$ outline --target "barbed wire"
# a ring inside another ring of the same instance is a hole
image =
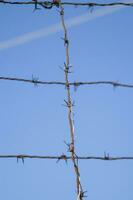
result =
[[[85,196],[86,191],[83,190],[81,183],[80,176],[80,172],[78,162],[80,160],[99,160],[106,161],[129,160],[133,160],[133,156],[110,156],[110,154],[105,152],[103,156],[81,156],[77,155],[75,148],[75,133],[74,129],[73,108],[73,102],[71,96],[71,86],[75,87],[76,90],[78,86],[87,85],[110,85],[114,87],[131,88],[133,88],[133,84],[129,84],[121,83],[117,81],[79,81],[69,82],[69,73],[71,72],[71,68],[69,58],[69,43],[68,34],[65,22],[64,15],[64,6],[87,6],[92,8],[97,6],[101,7],[114,6],[124,6],[133,7],[133,3],[117,2],[108,3],[82,2],[69,2],[52,1],[54,2],[48,1],[40,1],[36,0],[30,1],[10,1],[0,0],[0,4],[15,5],[34,5],[36,10],[41,8],[38,8],[39,5],[45,9],[50,9],[54,6],[57,6],[59,8],[59,12],[61,19],[62,26],[64,31],[64,37],[63,39],[64,43],[66,60],[64,64],[64,68],[65,82],[59,81],[45,81],[39,80],[39,78],[32,76],[32,79],[19,78],[15,77],[8,77],[0,76],[0,80],[7,81],[15,81],[24,83],[28,83],[36,85],[60,85],[65,86],[67,95],[65,102],[65,104],[68,109],[68,120],[70,132],[70,143],[64,143],[67,145],[70,156],[68,156],[64,154],[54,156],[46,155],[40,155],[18,154],[14,154],[0,155],[0,159],[5,159],[16,158],[18,163],[20,159],[24,165],[25,159],[47,159],[56,160],[57,164],[60,160],[64,160],[67,163],[68,160],[71,160],[73,164],[74,169],[76,178],[77,198],[79,200],[83,200],[83,198],[87,196]]]
[[[67,82],[57,81],[48,81],[38,80],[40,79],[36,77],[32,77],[32,79],[21,78],[15,77],[10,77],[0,76],[0,80],[7,81],[14,81],[19,82],[32,84],[37,85],[59,85],[66,86],[66,83]],[[133,84],[128,84],[116,81],[106,81],[103,80],[99,81],[76,81],[67,83],[70,86],[78,87],[84,85],[110,85],[114,87],[130,88],[133,89]]]
[[[66,144],[71,155],[71,159],[73,164],[76,180],[77,199],[78,200],[83,200],[85,192],[83,190],[82,183],[81,185],[80,171],[79,169],[77,156],[75,148],[75,132],[73,114],[73,101],[71,93],[71,90],[69,82],[69,74],[70,76],[72,66],[70,64],[70,57],[69,53],[70,53],[69,45],[70,41],[69,40],[67,27],[65,22],[64,9],[63,5],[59,2],[60,14],[61,22],[64,33],[64,39],[63,37],[65,51],[65,55],[64,70],[65,79],[66,91],[66,96],[65,105],[67,106],[68,114],[68,121],[70,133],[70,143]]]
[[[80,6],[97,7],[103,7],[116,6],[120,6],[133,7],[133,3],[129,2],[118,2],[104,3],[88,2],[79,2],[63,1],[65,2],[60,2],[60,5],[69,6]],[[12,1],[0,0],[0,4],[18,5],[32,5],[36,6],[39,5],[43,7],[43,8],[50,9],[54,6],[57,6],[58,2],[57,1],[53,2],[49,1],[39,1],[35,0],[31,1]]]
[[[45,159],[58,160],[56,161],[63,160],[70,160],[73,158],[70,156],[66,156],[68,155],[63,154],[59,156],[51,156],[41,155],[37,155],[21,154],[9,154],[5,155],[0,155],[0,159],[10,158],[23,159],[29,158],[34,159]],[[76,156],[75,159],[82,160],[97,160],[110,161],[125,160],[133,160],[133,156],[123,156],[117,157],[111,156],[108,154],[103,155],[105,156]]]

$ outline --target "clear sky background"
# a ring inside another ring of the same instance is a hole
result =
[[[63,86],[36,86],[29,84],[5,81],[0,81],[0,154],[21,154],[54,155],[69,154],[63,140],[70,142],[70,136],[67,118],[67,109],[62,105],[66,96],[66,92]],[[73,66],[73,72],[70,76],[70,80],[77,81],[84,81],[107,80],[133,84],[133,58],[132,54],[133,50],[133,8],[123,8],[111,14],[92,20],[73,28],[69,29],[70,47],[70,59]],[[105,151],[112,156],[133,156],[133,90],[124,88],[114,88],[110,86],[83,86],[78,88],[76,92],[72,89],[72,95],[76,105],[74,109],[75,120],[76,147],[78,155],[86,155],[103,156]],[[15,159],[0,159],[0,198],[4,200],[25,200],[62,199],[66,200],[71,199],[76,199],[75,177],[71,161],[66,165],[64,161],[61,161],[57,164],[55,160],[32,160],[26,159],[23,165],[20,159],[18,163]],[[62,38],[63,32],[56,33],[10,49],[0,50],[0,76],[22,77],[31,79],[32,75],[40,80],[53,81],[64,81],[64,76],[63,72],[60,68],[63,64],[65,60],[65,53]],[[132,188],[133,182],[133,161],[91,161],[80,161],[79,165],[81,173],[81,179],[84,190],[87,190],[88,200],[118,200],[133,199],[133,192]],[[47,27],[56,23],[60,22],[60,17],[56,7],[51,10],[40,10],[33,13],[33,6],[12,6],[0,5],[0,43],[15,37]],[[86,8],[65,8],[66,19],[84,14],[90,11]],[[92,15],[97,11],[94,8]]]

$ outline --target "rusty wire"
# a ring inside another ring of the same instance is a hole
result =
[[[67,98],[65,101],[66,105],[68,109],[68,120],[70,132],[70,142],[71,143],[67,144],[68,148],[68,150],[71,154],[71,158],[73,165],[75,173],[76,180],[77,196],[77,200],[83,200],[85,192],[83,190],[82,183],[81,185],[80,171],[79,169],[77,156],[75,148],[75,131],[74,127],[73,110],[73,102],[72,98],[70,85],[69,82],[69,74],[71,73],[71,69],[72,67],[70,64],[70,57],[69,53],[70,53],[69,45],[70,41],[69,40],[67,28],[65,22],[64,12],[64,8],[62,4],[59,3],[60,11],[60,13],[61,21],[64,33],[64,36],[63,41],[64,39],[65,55],[64,70],[65,79],[66,93]]]

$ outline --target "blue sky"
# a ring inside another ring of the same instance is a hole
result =
[[[67,110],[62,104],[67,95],[63,86],[35,86],[21,83],[13,82],[0,81],[1,98],[0,99],[1,111],[0,154],[26,154],[49,155],[60,155],[63,153],[67,154],[67,148],[63,141],[70,141],[69,129],[67,119]],[[133,8],[123,8],[114,13],[99,18],[69,29],[70,47],[70,58],[74,73],[70,74],[70,80],[77,81],[110,80],[133,84],[133,62],[132,57],[133,47],[132,43],[133,28],[132,24]],[[76,92],[72,89],[72,95],[76,105],[74,109],[75,119],[76,148],[79,155],[95,155],[102,156],[105,150],[113,156],[133,156],[133,151],[132,140],[133,142],[132,130],[133,108],[132,104],[133,96],[133,89],[115,88],[115,89],[110,86],[83,86],[78,88]],[[75,184],[75,179],[71,162],[67,165],[62,161],[57,164],[55,161],[47,160],[25,160],[24,166],[20,160],[18,164],[15,159],[9,160],[0,159],[0,177],[1,199],[27,200],[28,199],[37,200],[48,199],[72,199],[76,198]],[[56,33],[22,45],[0,51],[0,76],[23,77],[28,78],[37,77],[41,80],[59,80],[64,81],[64,76],[63,72],[59,67],[63,65],[65,58],[65,53],[62,38],[63,32]],[[133,161],[116,161],[112,162],[96,161],[81,161],[79,164],[81,172],[81,179],[84,190],[88,191],[86,199],[96,200],[100,199],[104,200],[133,199],[132,185],[133,183]],[[1,25],[0,38],[0,42],[5,41],[18,36],[44,28],[59,22],[60,18],[56,8],[47,11],[43,10],[33,12],[33,6],[25,7],[10,6],[0,5],[0,19]],[[66,8],[66,19],[88,12],[88,8]]]

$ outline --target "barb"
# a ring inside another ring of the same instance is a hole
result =
[[[32,79],[28,79],[15,77],[10,77],[0,76],[0,80],[7,81],[13,81],[25,83],[40,85],[59,85],[66,86],[66,82],[56,81],[43,81],[32,77]],[[71,82],[67,83],[67,85],[76,87],[76,88],[80,86],[87,85],[110,85],[114,87],[131,88],[133,88],[133,84],[128,84],[122,83],[115,81],[74,81],[76,82]]]
[[[88,2],[85,3],[81,1],[82,2],[71,2],[63,1],[65,2],[61,2],[60,5],[69,6],[81,6],[96,7],[118,6],[123,6],[132,7],[133,5],[133,3],[127,2],[128,3],[123,2],[119,2],[105,3]],[[36,6],[39,5],[43,7],[43,8],[50,9],[54,6],[58,6],[56,5],[58,4],[50,1],[33,1],[35,0],[31,1],[10,1],[0,0],[1,5],[2,4],[17,5],[32,5]]]
[[[56,156],[51,156],[41,155],[37,155],[21,154],[8,154],[6,155],[0,155],[0,159],[9,159],[7,158],[11,159],[9,158],[14,159],[12,158],[21,159],[43,159],[41,160],[45,159],[58,160],[56,161],[61,160],[71,160],[72,158],[71,156],[67,156],[63,154],[64,155]],[[82,160],[95,160],[110,161],[125,160],[133,160],[133,156],[122,156],[118,157],[110,156],[107,157],[103,156],[104,157],[100,156],[78,156],[74,157],[75,159]]]

